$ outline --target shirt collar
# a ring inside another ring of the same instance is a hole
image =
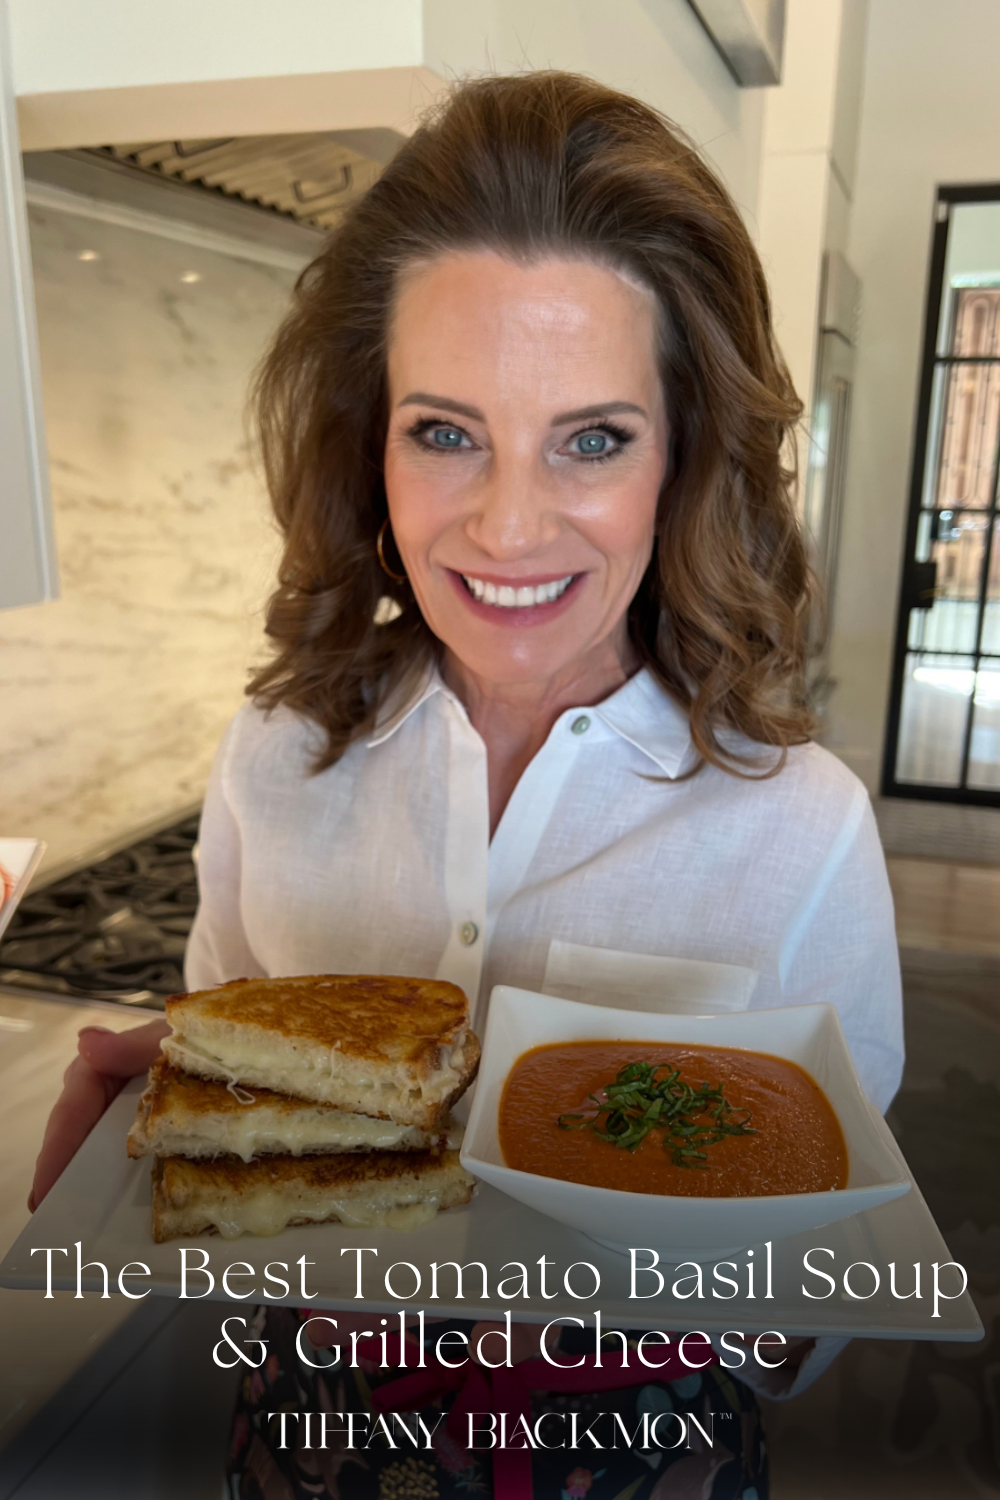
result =
[[[656,680],[648,668],[643,668],[611,696],[590,710],[610,729],[645,755],[669,778],[677,777],[692,753],[689,717],[683,708]]]
[[[430,665],[409,692],[403,691],[391,695],[388,701],[382,705],[377,716],[373,734],[366,743],[368,748],[373,748],[385,742],[427,701],[440,692],[457,704],[457,698],[445,684],[436,666]]]
[[[605,701],[586,710],[597,716],[606,727],[644,754],[669,778],[676,778],[692,753],[689,716],[670,694],[660,686],[648,668],[643,668]],[[373,734],[367,741],[368,748],[374,748],[391,738],[401,726],[429,700],[440,694],[465,712],[458,698],[444,682],[436,666],[430,666],[411,691],[402,698],[398,696],[383,706],[379,713]],[[569,709],[567,715],[577,716],[583,709]]]

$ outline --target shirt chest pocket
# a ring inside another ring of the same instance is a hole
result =
[[[542,990],[546,994],[577,1001],[648,1012],[683,1014],[714,1014],[747,1010],[759,976],[757,971],[732,964],[627,952],[554,940],[550,943]]]

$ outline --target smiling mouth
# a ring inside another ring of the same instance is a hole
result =
[[[560,579],[534,586],[497,585],[469,575],[460,574],[469,593],[480,602],[506,609],[523,609],[551,603],[560,598],[579,575],[570,574]]]

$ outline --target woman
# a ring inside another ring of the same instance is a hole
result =
[[[245,974],[406,972],[454,980],[470,995],[480,1033],[491,987],[499,981],[579,999],[653,992],[670,1008],[733,1010],[826,1001],[836,1003],[866,1093],[884,1111],[899,1083],[902,1053],[898,967],[885,868],[864,789],[839,762],[809,741],[802,677],[810,579],[780,454],[801,409],[773,342],[763,273],[734,204],[685,138],[644,105],[578,77],[541,74],[468,83],[404,147],[300,280],[294,307],[261,371],[256,401],[269,483],[286,548],[266,627],[276,649],[220,748],[205,803],[200,845],[201,904],[188,951],[188,984],[199,988]],[[474,1458],[443,1452],[404,1474],[391,1454],[319,1464],[271,1451],[259,1413],[282,1400],[264,1381],[244,1391],[234,1439],[233,1488],[240,1496],[454,1494],[489,1483]],[[156,1023],[120,1038],[85,1031],[38,1165],[37,1201],[124,1077],[148,1065],[164,1029]],[[645,1402],[719,1402],[743,1415],[741,1451],[700,1455],[700,1494],[764,1495],[753,1394],[729,1380],[696,1377],[697,1389],[646,1387],[621,1397],[632,1418]],[[601,1475],[557,1456],[537,1465],[536,1493],[667,1499],[684,1477],[668,1456],[617,1453]],[[802,1341],[769,1391],[787,1394],[815,1376],[836,1350]],[[308,1378],[290,1353],[271,1383],[294,1392]],[[289,1345],[291,1312],[269,1313],[279,1348]]]

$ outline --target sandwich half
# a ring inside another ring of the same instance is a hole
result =
[[[153,1065],[127,1143],[129,1157],[137,1158],[150,1154],[200,1159],[231,1155],[249,1161],[257,1156],[276,1154],[295,1155],[367,1151],[425,1151],[459,1147],[462,1128],[447,1116],[435,1132],[338,1109],[331,1105],[293,1098],[268,1090],[233,1086],[181,1072],[161,1056]]]
[[[153,1238],[159,1244],[175,1237],[215,1232],[230,1240],[242,1234],[275,1235],[288,1225],[337,1221],[352,1227],[414,1228],[431,1221],[438,1211],[469,1202],[475,1181],[460,1164],[457,1150],[439,1153],[417,1152],[264,1157],[248,1163],[233,1157],[196,1161],[175,1157],[155,1159],[153,1174]]]
[[[479,1043],[469,1028],[468,1003],[462,991],[449,983],[391,976],[309,976],[235,981],[215,989],[168,997],[165,1011],[173,1032],[163,1042],[163,1052],[174,1065],[189,1073],[332,1105],[343,1110],[434,1132],[450,1106],[469,1087],[479,1062]]]

